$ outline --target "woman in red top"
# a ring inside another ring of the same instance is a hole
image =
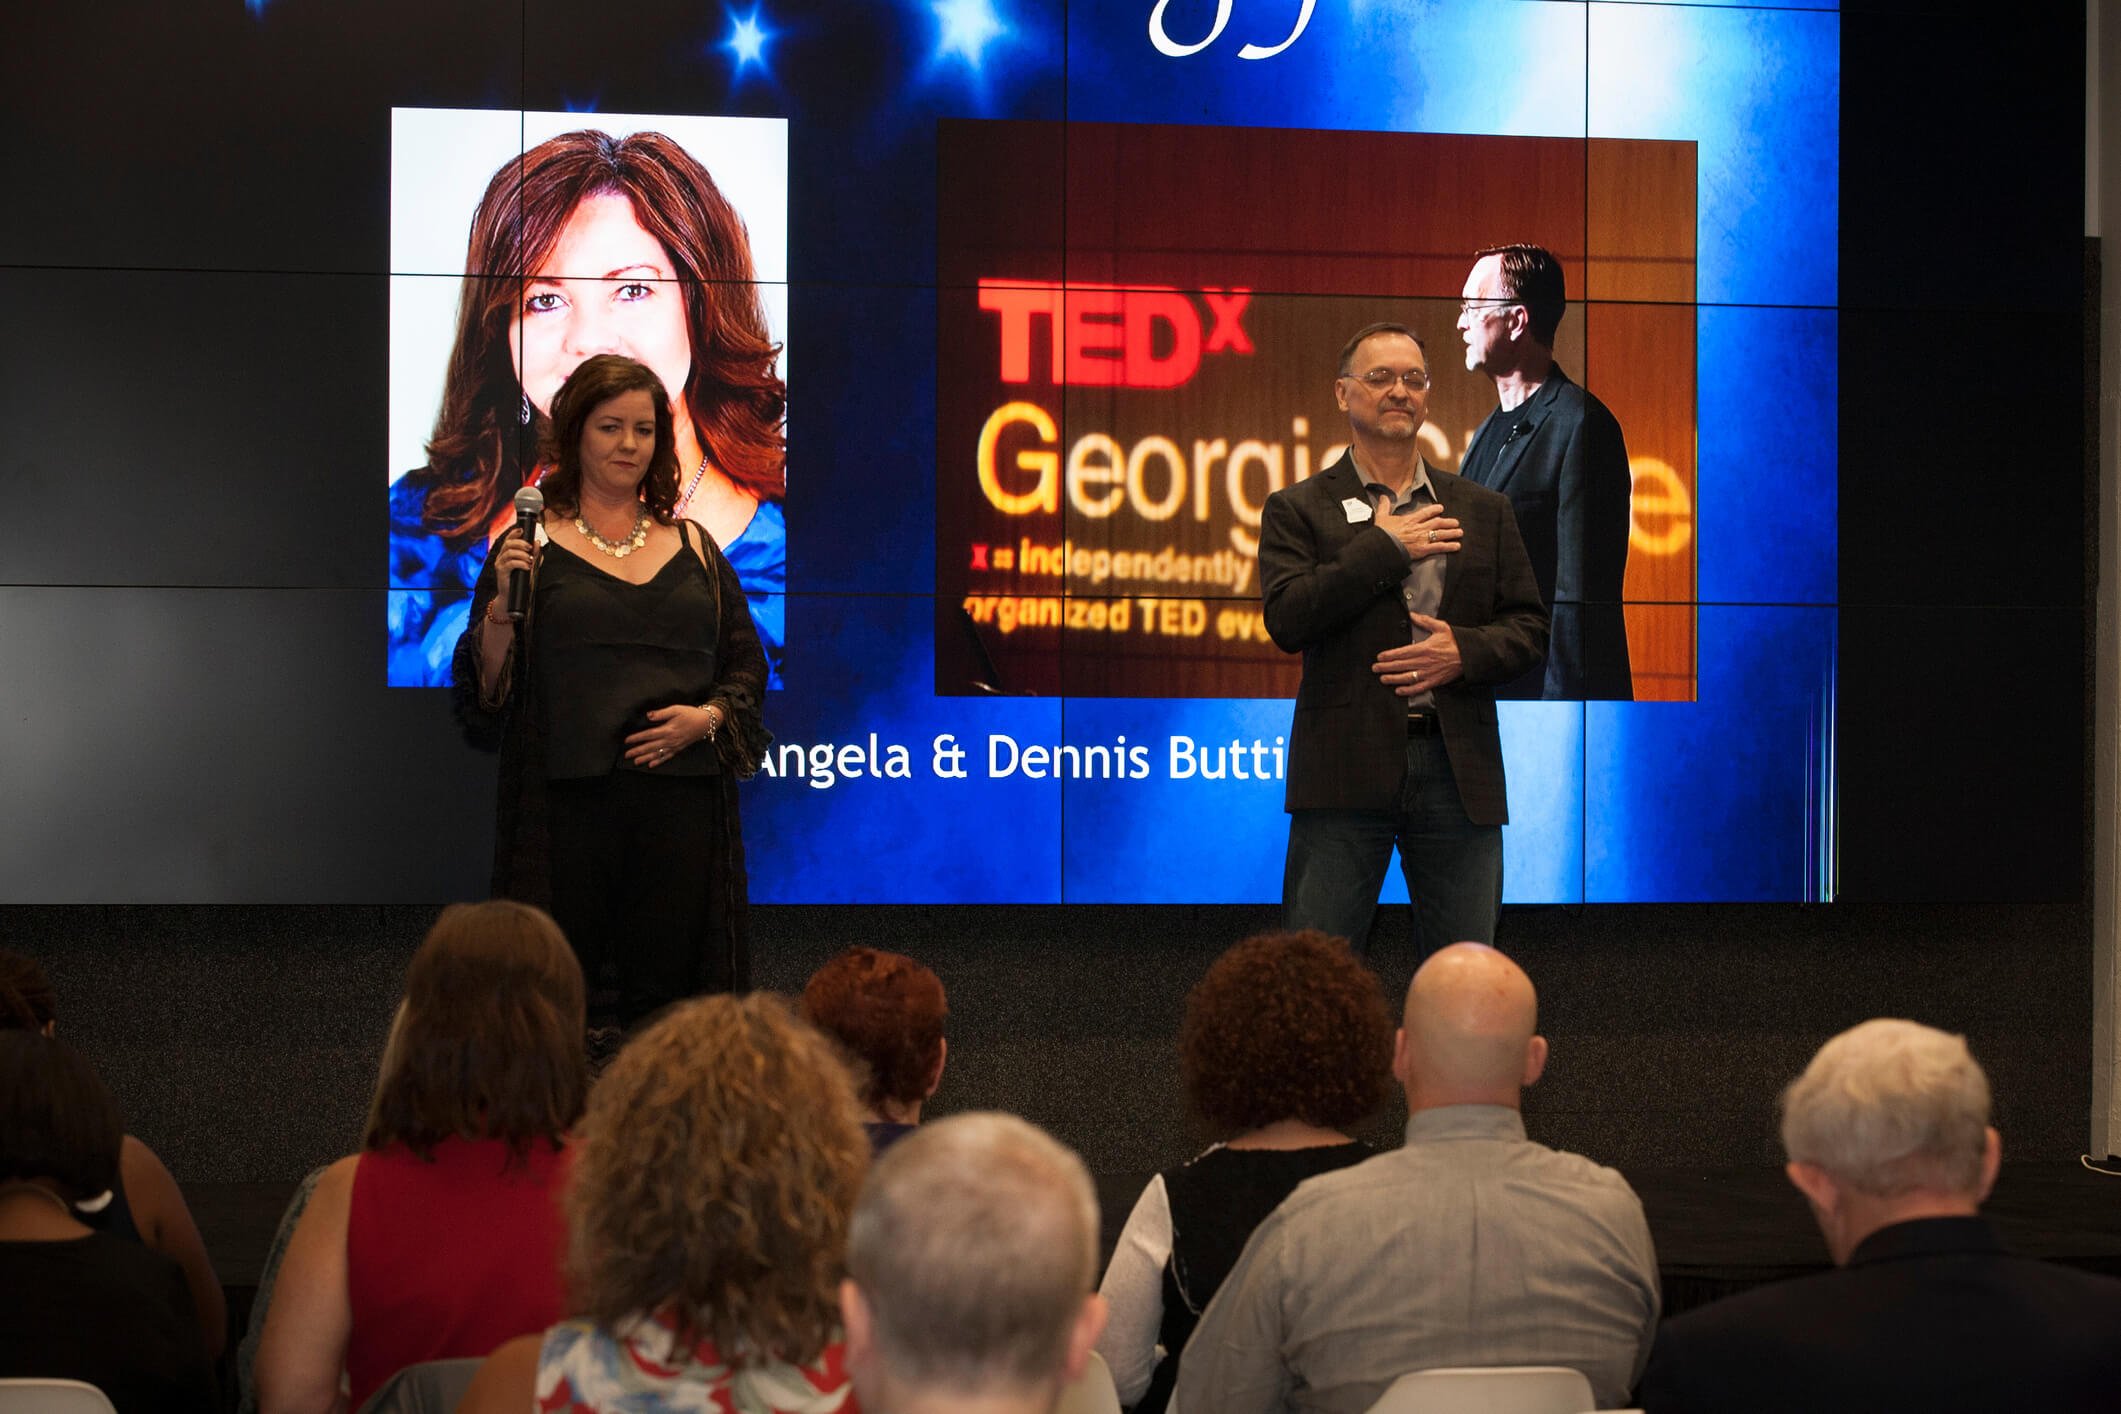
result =
[[[518,902],[496,901],[446,908],[412,961],[360,1152],[327,1168],[300,1220],[279,1276],[255,1367],[264,1414],[331,1414],[345,1372],[353,1410],[398,1369],[429,1360],[483,1356],[510,1338],[551,1325],[564,1311],[560,1271],[565,1234],[558,1204],[567,1166],[566,1134],[582,1110],[586,1092],[583,977],[571,949],[546,913]]]

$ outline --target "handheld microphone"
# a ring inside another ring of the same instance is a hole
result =
[[[544,498],[541,491],[533,486],[525,486],[515,494],[516,528],[528,544],[535,545],[535,532],[544,511]],[[507,612],[510,618],[519,621],[524,617],[528,607],[531,589],[531,576],[527,573],[519,573],[510,580]]]

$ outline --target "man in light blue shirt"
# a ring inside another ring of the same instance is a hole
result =
[[[1293,1410],[1362,1414],[1403,1373],[1448,1366],[1561,1365],[1583,1372],[1603,1408],[1622,1406],[1648,1355],[1661,1307],[1654,1252],[1639,1199],[1618,1172],[1527,1140],[1520,1111],[1521,1089],[1539,1079],[1548,1045],[1536,1032],[1536,993],[1523,971],[1490,946],[1459,942],[1430,957],[1411,982],[1392,1064],[1411,1111],[1404,1148],[1304,1183],[1260,1226],[1206,1311],[1182,1358],[1174,1407],[1192,1414],[1241,1414]]]

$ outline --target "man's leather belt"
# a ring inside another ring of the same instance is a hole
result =
[[[1432,709],[1423,709],[1408,713],[1406,720],[1406,730],[1409,738],[1424,738],[1442,735],[1442,725],[1437,713]]]

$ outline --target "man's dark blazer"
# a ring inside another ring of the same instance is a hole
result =
[[[1555,365],[1546,381],[1517,409],[1492,413],[1476,434],[1461,462],[1480,484],[1509,496],[1552,622],[1545,669],[1502,687],[1497,695],[1506,698],[1632,700],[1633,688],[1622,601],[1631,526],[1632,477],[1621,428],[1608,409]],[[1504,438],[1492,467],[1473,466],[1472,450],[1491,437]]]
[[[1405,768],[1407,704],[1371,670],[1381,651],[1409,643],[1410,628],[1399,590],[1409,568],[1405,549],[1370,517],[1351,523],[1343,503],[1373,504],[1350,457],[1345,454],[1316,476],[1270,495],[1263,509],[1259,553],[1265,624],[1277,645],[1305,659],[1289,746],[1284,808],[1393,809],[1397,802]],[[1493,687],[1536,666],[1547,640],[1547,615],[1507,498],[1430,467],[1428,475],[1444,515],[1462,523],[1463,549],[1444,557],[1445,581],[1436,616],[1453,626],[1465,676],[1434,691],[1449,759],[1468,818],[1480,825],[1507,824],[1505,783]]]
[[[1649,1414],[1714,1414],[1918,1411],[1922,1414],[2026,1410],[2044,1414],[2121,1409],[2121,1281],[2007,1254],[1980,1218],[1936,1218],[1882,1228],[1858,1245],[1844,1269],[1758,1288],[1671,1319],[1659,1334],[1636,1401]]]

